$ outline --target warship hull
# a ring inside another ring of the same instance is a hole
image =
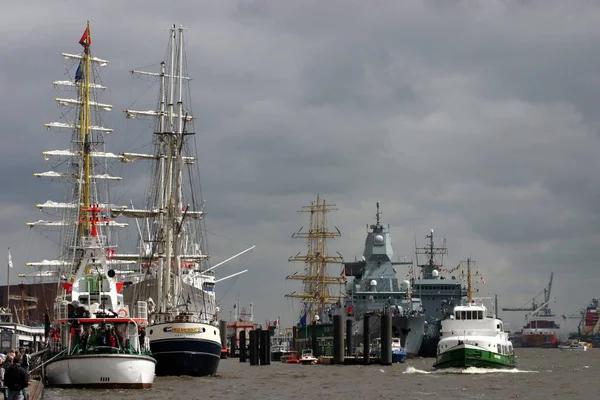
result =
[[[429,323],[426,327],[427,328],[425,332],[421,346],[418,353],[418,357],[424,357],[429,358],[437,356],[437,347],[440,340],[441,321],[437,320]]]
[[[437,348],[440,338],[437,336],[425,335],[418,353],[418,357],[431,358],[436,357],[437,352]]]
[[[421,347],[424,335],[425,318],[421,315],[416,315],[412,316],[392,316],[392,337],[400,338],[401,342],[401,347],[407,352],[407,357],[411,358],[417,356]],[[370,326],[370,341],[381,336],[381,318],[378,316],[370,316],[369,324]],[[356,323],[358,330],[362,337],[363,331],[363,321],[362,319]]]

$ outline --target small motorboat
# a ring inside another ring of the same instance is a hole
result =
[[[286,352],[282,352],[282,354],[280,358],[281,363],[292,364],[297,364],[299,363],[298,352],[296,351],[284,351]]]
[[[300,359],[300,363],[304,365],[313,365],[318,363],[318,358],[314,357],[313,353],[311,349],[304,349],[302,352],[301,358]]]
[[[570,342],[572,343],[562,345],[558,345],[559,350],[574,351],[587,351],[589,347],[591,347],[592,346],[588,343],[584,342]]]
[[[404,363],[407,357],[407,353],[403,347],[402,349],[400,338],[392,338],[391,348],[392,350],[392,363]]]

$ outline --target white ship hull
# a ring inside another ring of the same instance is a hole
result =
[[[78,355],[58,358],[48,363],[45,367],[45,378],[48,385],[61,388],[148,388],[152,386],[155,375],[156,360],[148,356],[117,354],[97,354],[93,355]]]

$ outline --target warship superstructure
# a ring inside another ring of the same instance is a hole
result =
[[[394,256],[389,229],[383,226],[380,221],[381,213],[377,202],[376,223],[368,228],[362,260],[344,263],[344,275],[349,278],[346,287],[345,311],[348,317],[354,321],[353,330],[358,333],[357,343],[362,342],[363,326],[364,315],[370,315],[370,338],[375,339],[380,337],[380,316],[386,313],[392,313],[392,336],[401,339],[401,345],[410,357],[417,355],[422,344],[425,320],[420,299],[412,296],[410,280],[399,281],[396,266],[401,265],[409,265],[413,262],[399,261],[392,261]]]
[[[449,316],[453,311],[454,307],[461,304],[461,299],[467,295],[467,290],[464,283],[460,278],[460,265],[447,271],[443,266],[443,257],[448,253],[445,240],[440,248],[434,244],[434,230],[432,229],[426,237],[427,243],[423,248],[416,247],[416,263],[420,270],[419,277],[413,281],[414,292],[421,300],[426,320],[424,338],[418,355],[422,357],[435,357],[440,336],[441,321]],[[425,264],[419,264],[418,258],[420,254],[425,256],[426,260]]]

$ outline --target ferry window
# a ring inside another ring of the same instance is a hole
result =
[[[477,319],[483,319],[483,311],[477,311]]]
[[[463,320],[467,319],[466,316],[466,311],[461,311],[461,319]]]
[[[467,311],[466,314],[467,320],[468,320],[472,319],[472,315],[471,311]]]
[[[460,312],[456,312],[455,314],[455,318],[456,320],[460,320]]]

